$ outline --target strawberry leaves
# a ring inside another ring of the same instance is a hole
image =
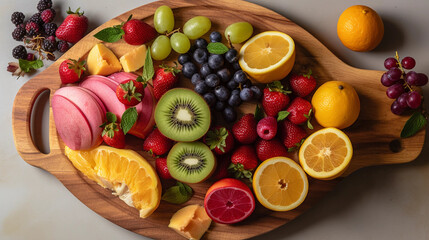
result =
[[[211,130],[207,132],[206,138],[206,142],[208,146],[209,146],[211,150],[215,149],[216,147],[219,148],[220,151],[225,152],[224,148],[226,147],[226,140],[229,134],[226,128],[219,128],[217,129]]]
[[[274,82],[267,84],[267,88],[268,87],[270,92],[280,92],[286,95],[291,93],[291,91],[287,91],[284,87],[280,81],[274,81]]]
[[[245,169],[243,164],[239,163],[235,164],[233,163],[232,162],[228,168],[228,171],[233,174],[235,178],[240,179],[246,178],[250,180],[251,183],[252,181],[253,174],[251,170],[247,170]]]

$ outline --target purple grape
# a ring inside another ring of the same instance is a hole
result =
[[[408,108],[407,100],[408,98],[408,93],[402,93],[396,100],[396,101],[399,105],[400,107],[405,109]]]
[[[394,101],[391,106],[391,112],[397,115],[401,115],[406,109],[407,108],[404,108],[401,106],[400,105],[398,102],[399,101]]]
[[[403,68],[407,69],[411,69],[415,67],[416,63],[415,59],[411,57],[406,57],[402,59],[401,63]]]
[[[386,73],[384,73],[381,78],[381,82],[383,86],[389,87],[395,83],[395,82],[392,81],[388,78]]]
[[[396,67],[394,67],[390,69],[387,72],[387,76],[391,81],[395,82],[399,81],[402,75],[402,71],[398,68]]]
[[[418,86],[423,86],[427,84],[428,82],[428,77],[427,75],[422,73],[418,73],[418,75],[417,73],[418,77],[415,85]]]
[[[421,104],[421,97],[420,93],[416,92],[417,91],[413,91],[408,93],[407,104],[410,108],[415,109],[417,109]]]
[[[405,79],[408,84],[412,86],[415,86],[418,81],[418,75],[417,73],[413,71],[409,71],[406,75]]]
[[[403,85],[401,83],[397,83],[391,86],[386,90],[386,94],[389,98],[394,99],[398,98],[404,91]]]
[[[389,70],[394,67],[397,67],[397,60],[395,58],[391,57],[387,58],[384,62],[384,65],[387,70]]]

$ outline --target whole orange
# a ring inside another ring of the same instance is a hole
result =
[[[340,16],[337,25],[337,34],[342,43],[348,48],[354,51],[364,52],[373,50],[382,40],[384,33],[384,27],[382,19],[374,10],[369,7],[361,5],[355,5],[346,9]]]

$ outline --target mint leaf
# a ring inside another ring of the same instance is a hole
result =
[[[128,108],[123,114],[121,120],[121,127],[124,133],[124,136],[129,131],[137,120],[138,116],[138,115],[137,111],[135,107],[131,107],[133,108]]]
[[[110,112],[107,112],[106,115],[106,119],[108,123],[114,123],[118,120],[117,119],[116,115]]]
[[[193,191],[189,186],[180,182],[177,182],[177,185],[169,188],[166,191],[163,195],[161,199],[170,203],[177,204],[181,204],[186,202],[192,197]]]
[[[39,59],[31,61],[30,61],[23,59],[19,59],[19,65],[22,71],[26,72],[27,73],[33,70],[38,69],[44,66],[43,61]]]
[[[415,111],[412,116],[408,119],[403,128],[400,136],[401,138],[405,138],[410,137],[414,135],[419,131],[426,125],[427,121],[425,117],[420,111]]]
[[[255,120],[258,122],[262,119],[264,118],[264,113],[258,104],[256,107],[254,117],[255,115]]]
[[[281,121],[285,119],[290,113],[287,111],[280,111],[278,114],[277,121]]]
[[[218,42],[212,42],[208,44],[207,49],[210,53],[215,54],[223,54],[225,53],[230,49],[222,43]]]
[[[152,60],[150,47],[148,47],[146,53],[145,64],[144,64],[142,76],[143,80],[145,83],[151,79],[154,75],[154,71],[153,62]]]
[[[108,42],[112,43],[117,41],[121,39],[124,34],[124,32],[121,28],[117,27],[110,27],[102,30],[95,34],[94,37],[105,42]]]

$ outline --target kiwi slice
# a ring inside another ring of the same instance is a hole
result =
[[[155,111],[154,116],[156,124],[160,132],[165,136],[175,141],[182,142],[192,142],[202,137],[208,130],[210,126],[211,118],[209,106],[201,96],[192,90],[183,88],[174,88],[174,89],[167,91],[158,102]]]
[[[216,161],[214,156],[212,152],[206,144],[199,142],[179,142],[174,145],[170,151],[167,157],[167,166],[172,177],[177,180],[182,182],[191,183],[198,183],[203,181],[210,177],[214,171],[216,166]]]

